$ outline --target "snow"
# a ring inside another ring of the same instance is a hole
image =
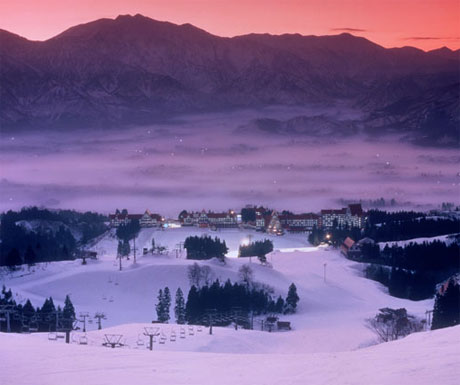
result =
[[[458,383],[460,326],[436,331],[413,334],[401,340],[349,352],[302,354],[211,354],[203,352],[177,352],[140,349],[114,349],[90,346],[68,345],[29,336],[0,333],[0,371],[2,375],[2,384],[33,384],[38,385],[63,384],[111,385],[132,383],[137,385],[152,384],[222,385],[287,384],[293,385],[316,384],[406,384],[429,385],[436,384],[451,385]]]
[[[387,245],[391,247],[394,245],[401,247],[403,247],[411,243],[421,244],[424,243],[430,243],[436,241],[441,241],[446,243],[450,243],[455,242],[455,237],[458,236],[458,233],[454,234],[451,234],[432,237],[424,237],[416,238],[400,241],[382,242],[378,243],[381,250]]]
[[[453,353],[459,347],[453,342],[460,333],[459,327],[443,332],[422,332],[398,342],[375,346],[376,337],[365,325],[365,319],[374,316],[381,307],[405,308],[412,314],[425,318],[425,311],[433,309],[433,300],[413,301],[390,297],[383,286],[362,276],[362,265],[345,259],[338,251],[309,245],[302,234],[274,237],[275,251],[267,257],[273,268],[261,265],[254,257],[251,264],[256,281],[267,284],[284,297],[291,282],[296,284],[300,298],[297,314],[281,317],[293,325],[292,331],[270,333],[258,330],[251,331],[231,328],[215,328],[212,337],[204,327],[199,333],[196,326],[191,336],[186,326],[186,339],[179,338],[180,325],[152,325],[151,321],[156,318],[154,307],[158,290],[167,286],[174,292],[180,286],[186,295],[188,290],[187,267],[196,262],[174,257],[175,253],[165,256],[152,255],[138,256],[136,266],[132,260],[123,262],[124,267],[121,272],[115,259],[116,239],[109,234],[101,239],[94,247],[102,257],[83,266],[79,260],[37,265],[30,273],[26,271],[0,275],[0,283],[12,288],[17,300],[31,299],[34,305],[41,305],[45,297],[52,296],[55,302],[62,304],[66,294],[70,296],[78,312],[106,312],[108,319],[103,322],[103,331],[97,331],[94,323],[88,326],[88,346],[78,346],[82,332],[74,332],[72,344],[66,345],[61,341],[48,341],[47,334],[19,335],[0,334],[0,372],[6,375],[5,384],[48,384],[77,381],[71,373],[78,373],[78,381],[90,384],[120,383],[197,384],[275,384],[285,382],[291,384],[340,384],[451,383],[457,357]],[[144,245],[149,248],[154,235],[156,243],[173,248],[189,234],[209,233],[224,239],[234,256],[241,240],[249,234],[255,239],[262,239],[268,235],[249,231],[229,230],[214,232],[194,228],[163,230],[143,229],[135,245],[141,250]],[[225,265],[216,260],[197,262],[211,266],[216,279],[238,281],[238,269],[250,259],[227,258]],[[159,327],[166,338],[164,345],[155,341],[153,353],[146,349],[147,338],[142,335],[145,326]],[[127,346],[119,349],[102,348],[105,333],[122,334]],[[26,365],[27,369],[15,374],[33,356],[39,360]],[[173,330],[177,336],[176,341],[169,340]],[[144,344],[140,349],[136,341],[141,339]],[[255,320],[255,330],[261,325]]]

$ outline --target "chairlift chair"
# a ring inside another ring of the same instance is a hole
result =
[[[65,332],[58,332],[57,334],[57,338],[60,339],[64,339],[65,337]]]
[[[136,342],[136,345],[139,347],[145,346],[145,342],[144,341],[141,337],[139,333],[138,338]]]
[[[80,336],[79,340],[79,344],[82,345],[88,345],[88,340],[86,335],[82,335],[84,336]]]
[[[55,332],[49,332],[48,336],[48,340],[55,341],[57,341],[57,333]]]

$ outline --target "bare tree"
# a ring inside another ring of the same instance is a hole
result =
[[[194,286],[198,288],[201,286],[201,279],[202,279],[200,266],[195,262],[194,264],[188,267],[188,277],[190,285],[190,286]]]
[[[207,265],[201,266],[195,262],[194,264],[188,267],[188,277],[190,285],[199,288],[202,284],[206,285],[210,285],[214,278],[214,274],[211,268]]]
[[[240,267],[238,272],[240,280],[248,286],[250,286],[253,282],[254,275],[253,270],[250,266],[249,264],[245,264]]]
[[[203,285],[209,286],[212,282],[214,279],[214,274],[210,266],[205,265],[201,267],[201,281],[205,284]]]
[[[367,327],[376,333],[381,342],[386,342],[399,339],[415,332],[423,330],[423,322],[408,314],[405,308],[398,309],[382,308],[375,317],[366,320]]]

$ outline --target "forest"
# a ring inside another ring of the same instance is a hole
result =
[[[31,265],[35,263],[55,261],[70,260],[74,258],[79,246],[102,234],[107,230],[106,217],[99,214],[90,212],[82,213],[70,210],[59,210],[53,211],[35,207],[25,208],[18,212],[9,211],[1,215],[0,242],[0,266],[7,266],[11,268],[23,264]]]

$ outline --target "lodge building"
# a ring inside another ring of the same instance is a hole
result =
[[[161,215],[157,214],[152,214],[149,210],[145,210],[144,214],[134,214],[122,213],[118,212],[114,214],[109,214],[110,226],[113,227],[118,227],[121,225],[125,225],[129,223],[133,220],[138,220],[141,227],[161,227],[164,221],[164,219]]]

